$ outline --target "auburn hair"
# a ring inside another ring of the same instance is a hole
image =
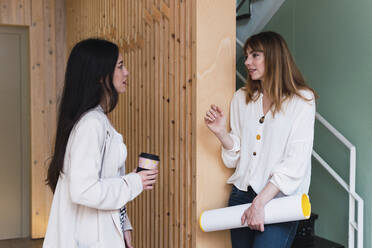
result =
[[[307,85],[302,74],[296,65],[287,45],[282,36],[277,33],[271,31],[267,31],[249,37],[245,43],[244,48],[244,52],[247,53],[248,49],[263,52],[265,68],[264,74],[262,82],[259,80],[253,80],[248,76],[246,84],[244,88],[246,92],[246,102],[257,101],[260,92],[265,92],[272,101],[272,110],[274,115],[281,110],[282,103],[296,95],[305,100],[309,101],[313,99],[306,99],[301,95],[300,90],[308,90],[312,92],[315,98],[319,97],[314,90]]]

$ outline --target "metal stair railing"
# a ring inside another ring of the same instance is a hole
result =
[[[355,232],[357,232],[357,248],[363,248],[363,235],[364,227],[363,229],[364,209],[364,200],[357,194],[355,190],[356,172],[356,149],[354,145],[348,140],[336,129],[317,112],[315,116],[318,121],[326,128],[341,142],[348,148],[350,152],[349,165],[349,184],[343,180],[331,166],[314,150],[312,151],[312,155],[337,182],[348,192],[349,196],[349,215],[348,222],[349,220],[348,237],[348,248],[355,248]],[[244,82],[246,82],[246,80],[239,71],[236,71],[236,76]],[[243,43],[238,39],[236,39],[237,44],[243,49]],[[357,221],[355,218],[355,202],[357,202]]]
[[[325,127],[340,141],[348,148],[350,152],[349,165],[349,184],[342,179],[331,167],[328,163],[324,161],[314,149],[312,155],[344,189],[348,192],[349,196],[349,223],[348,246],[350,248],[355,248],[355,232],[357,232],[357,248],[363,248],[363,224],[364,206],[364,202],[362,198],[357,194],[355,190],[356,174],[356,149],[354,145],[348,140],[337,130],[327,121],[318,113],[316,113],[316,119]],[[355,220],[355,201],[357,201],[357,220]]]
[[[240,3],[238,0],[237,2],[236,15],[237,13],[236,20],[249,19],[251,17],[252,9],[252,0],[240,0]],[[249,12],[247,13],[240,14],[240,15],[238,14],[240,9],[242,8],[244,4],[245,4],[248,3],[249,8]]]

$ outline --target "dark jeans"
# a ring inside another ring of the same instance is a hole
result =
[[[297,230],[298,222],[294,221],[295,222],[290,222],[266,225],[264,232],[249,229],[248,227],[235,229],[231,229],[231,234],[232,248],[290,248]],[[247,192],[239,190],[233,185],[229,200],[229,206],[233,206],[243,204],[251,203],[257,195],[250,186]]]

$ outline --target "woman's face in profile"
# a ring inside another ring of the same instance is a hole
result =
[[[248,48],[246,52],[246,56],[245,65],[248,69],[249,75],[252,80],[262,80],[264,76],[265,68],[265,62],[264,55],[263,51],[255,51],[250,48]]]
[[[127,83],[127,78],[129,74],[128,70],[125,67],[123,63],[123,58],[121,54],[119,53],[118,59],[115,68],[113,78],[113,84],[116,90],[119,94],[122,93],[124,93],[128,84]]]

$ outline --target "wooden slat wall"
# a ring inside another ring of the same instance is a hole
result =
[[[163,0],[66,0],[67,38],[68,52],[76,42],[89,37],[101,37],[112,41],[119,45],[125,64],[129,71],[129,86],[126,93],[120,96],[119,104],[110,117],[117,130],[122,133],[128,149],[127,168],[128,173],[137,167],[139,152],[147,152],[159,154],[161,159],[159,180],[154,190],[145,192],[130,203],[128,209],[131,221],[134,227],[134,246],[139,248],[192,247],[192,229],[197,228],[195,215],[193,209],[194,193],[192,154],[192,101],[194,93],[192,89],[193,80],[192,53],[192,1]]]
[[[45,185],[46,169],[52,152],[52,146],[55,134],[56,122],[56,107],[57,97],[62,84],[65,62],[65,46],[64,33],[65,29],[64,24],[64,0],[0,0],[0,25],[17,25],[29,27],[30,61],[30,76],[31,140],[31,236],[34,238],[39,238],[44,236],[49,214],[50,203],[52,195],[50,191]]]

